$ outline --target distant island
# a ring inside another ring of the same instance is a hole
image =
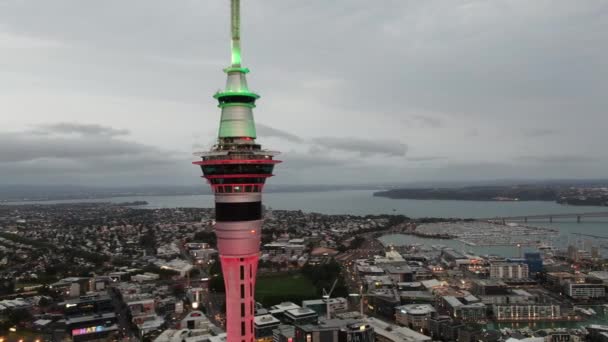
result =
[[[588,206],[608,206],[608,188],[601,187],[587,188],[539,185],[524,185],[522,186],[475,186],[456,188],[401,188],[375,192],[373,195],[377,197],[384,197],[394,199],[441,200],[493,201],[553,201],[562,204]]]

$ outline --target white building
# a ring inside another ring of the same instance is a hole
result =
[[[497,321],[533,321],[538,320],[540,321],[545,320],[561,319],[560,305],[508,305],[494,305],[493,308],[494,315]]]
[[[516,263],[500,262],[495,263],[490,263],[490,278],[499,279],[524,279],[529,277],[529,272],[528,265],[523,263]]]
[[[570,297],[574,299],[599,298],[603,298],[606,296],[604,284],[577,283],[571,281],[567,281],[564,286],[566,294]]]
[[[412,304],[408,305],[397,306],[395,309],[395,318],[397,323],[404,326],[420,331],[421,330],[429,330],[429,320],[436,312],[435,308],[431,305],[427,304]]]

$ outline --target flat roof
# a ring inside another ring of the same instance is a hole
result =
[[[276,313],[285,311],[291,309],[295,309],[300,308],[300,306],[292,302],[283,302],[281,303],[270,307],[270,312],[272,313]]]
[[[254,322],[256,326],[264,326],[280,324],[280,321],[273,316],[269,314],[264,315],[256,316],[254,318]]]
[[[397,306],[395,309],[400,312],[406,314],[419,315],[432,313],[436,311],[434,307],[432,305],[428,304],[411,304],[407,305]]]
[[[294,309],[286,310],[286,315],[292,316],[296,318],[301,317],[303,317],[317,315],[316,311],[313,310],[309,308],[296,308],[298,309]]]
[[[368,317],[363,321],[370,325],[374,330],[375,333],[388,339],[392,341],[404,341],[408,342],[412,341],[431,341],[432,338],[405,327],[401,327],[393,324],[388,323],[372,317]]]
[[[458,307],[463,306],[463,303],[457,298],[453,296],[444,296],[443,298],[450,306],[454,307]]]
[[[91,315],[74,317],[70,317],[66,318],[66,325],[78,323],[80,323],[102,319],[108,319],[115,318],[116,314],[113,312],[109,313]]]

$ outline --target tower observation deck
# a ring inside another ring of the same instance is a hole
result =
[[[210,151],[195,153],[202,159],[192,163],[200,166],[204,177],[210,185],[215,195],[215,213],[216,217],[215,230],[226,290],[226,329],[228,342],[254,342],[254,315],[255,305],[254,294],[260,244],[262,221],[262,191],[267,178],[272,176],[274,165],[281,162],[272,158],[279,153],[265,150],[255,142],[256,134],[253,112],[258,95],[250,91],[247,84],[246,75],[249,70],[241,66],[240,15],[240,0],[231,0],[231,65],[223,70],[228,75],[225,89],[215,94],[221,113],[217,144],[212,147]]]

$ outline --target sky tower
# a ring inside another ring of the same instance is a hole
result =
[[[228,342],[254,342],[254,311],[255,307],[254,294],[259,252],[262,223],[262,191],[267,177],[271,177],[274,165],[281,162],[272,158],[278,153],[260,149],[261,145],[255,143],[256,131],[252,111],[259,96],[248,89],[246,77],[249,70],[241,66],[240,23],[240,0],[231,0],[231,65],[224,70],[227,75],[226,89],[213,95],[218,101],[221,114],[217,144],[209,152],[196,153],[203,159],[192,163],[201,166],[203,176],[211,186],[215,195],[215,211],[216,219],[215,230],[226,289],[226,329]]]

